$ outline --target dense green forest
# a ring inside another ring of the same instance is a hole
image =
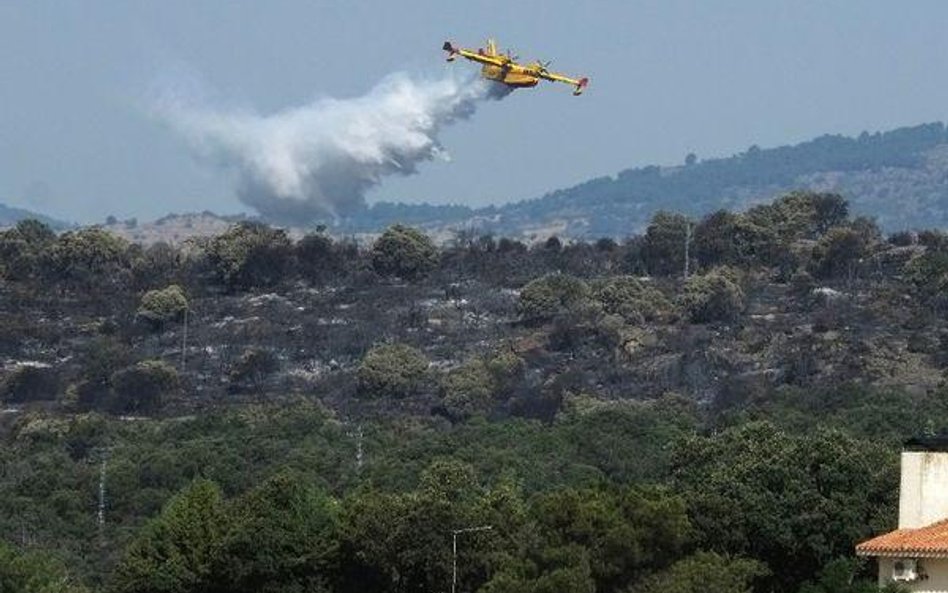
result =
[[[718,211],[698,219],[659,211],[640,235],[586,242],[553,238],[538,244],[467,232],[441,247],[415,228],[393,225],[368,246],[317,232],[292,241],[284,230],[246,221],[215,237],[142,247],[93,227],[56,234],[41,222],[25,221],[0,234],[0,591],[204,592],[209,591],[449,591],[456,565],[456,590],[495,593],[559,592],[854,593],[875,590],[874,567],[854,559],[853,545],[896,524],[899,443],[912,435],[948,432],[948,301],[948,236],[936,230],[885,235],[837,194],[796,192],[742,212]]]

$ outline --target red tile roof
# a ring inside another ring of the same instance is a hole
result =
[[[903,556],[926,557],[948,557],[948,518],[930,525],[921,528],[896,530],[861,543],[856,546],[856,554],[862,556]]]

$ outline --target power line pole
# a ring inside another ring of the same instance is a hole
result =
[[[182,340],[181,359],[181,372],[184,373],[186,365],[187,340],[188,324],[188,315],[189,309],[187,306],[184,311],[183,330]]]
[[[456,593],[457,575],[457,538],[459,534],[486,531],[492,530],[492,526],[488,525],[483,526],[474,527],[452,530],[453,540],[452,573],[452,582],[451,593]]]
[[[357,436],[356,461],[356,466],[357,472],[361,472],[363,464],[364,451],[363,450],[363,439],[364,435],[362,423],[357,426],[356,438]]]
[[[103,447],[99,452],[101,457],[99,471],[98,498],[97,512],[96,517],[99,534],[100,543],[104,543],[105,514],[106,504],[106,488],[107,464],[111,451],[109,447]]]
[[[354,430],[350,430],[346,432],[347,436],[355,439],[356,443],[355,460],[357,473],[361,473],[364,460],[364,448],[363,444],[364,438],[363,424],[359,423]],[[349,419],[347,418],[344,424],[349,424]]]
[[[687,280],[689,276],[690,254],[690,245],[692,234],[692,223],[688,220],[686,223],[684,249],[684,280]]]

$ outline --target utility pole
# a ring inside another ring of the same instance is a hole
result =
[[[363,424],[359,423],[354,430],[348,430],[345,434],[349,437],[355,438],[356,442],[355,460],[357,473],[361,473],[364,461],[364,448],[363,444],[364,438]],[[347,418],[344,424],[349,424],[349,419]]]
[[[184,373],[185,371],[186,363],[188,320],[188,315],[189,309],[187,306],[184,311],[183,330],[182,340],[181,361],[181,372]]]
[[[99,534],[100,544],[104,543],[105,514],[106,504],[106,489],[107,463],[111,452],[109,447],[105,447],[99,450],[100,458],[98,493],[98,501],[96,518]]]
[[[684,249],[684,280],[687,280],[689,276],[690,253],[690,245],[692,233],[692,223],[688,220],[686,223]]]
[[[363,450],[363,439],[364,435],[362,423],[357,426],[356,438],[357,436],[356,461],[356,466],[357,472],[361,472],[363,464],[364,451]]]
[[[457,575],[457,538],[459,534],[486,531],[492,530],[492,526],[488,525],[482,526],[458,529],[452,531],[453,539],[452,573],[452,580],[451,593],[456,593]]]

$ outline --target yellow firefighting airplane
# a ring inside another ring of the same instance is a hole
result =
[[[516,62],[517,57],[499,53],[494,39],[488,39],[486,49],[481,48],[476,51],[454,47],[450,41],[445,42],[442,49],[448,53],[447,61],[454,61],[458,55],[470,60],[483,64],[481,74],[486,79],[497,81],[513,88],[526,88],[536,86],[540,79],[562,82],[574,86],[573,95],[581,95],[590,81],[586,77],[575,79],[559,74],[548,71],[549,62],[544,63],[539,61],[530,65],[523,65]]]

